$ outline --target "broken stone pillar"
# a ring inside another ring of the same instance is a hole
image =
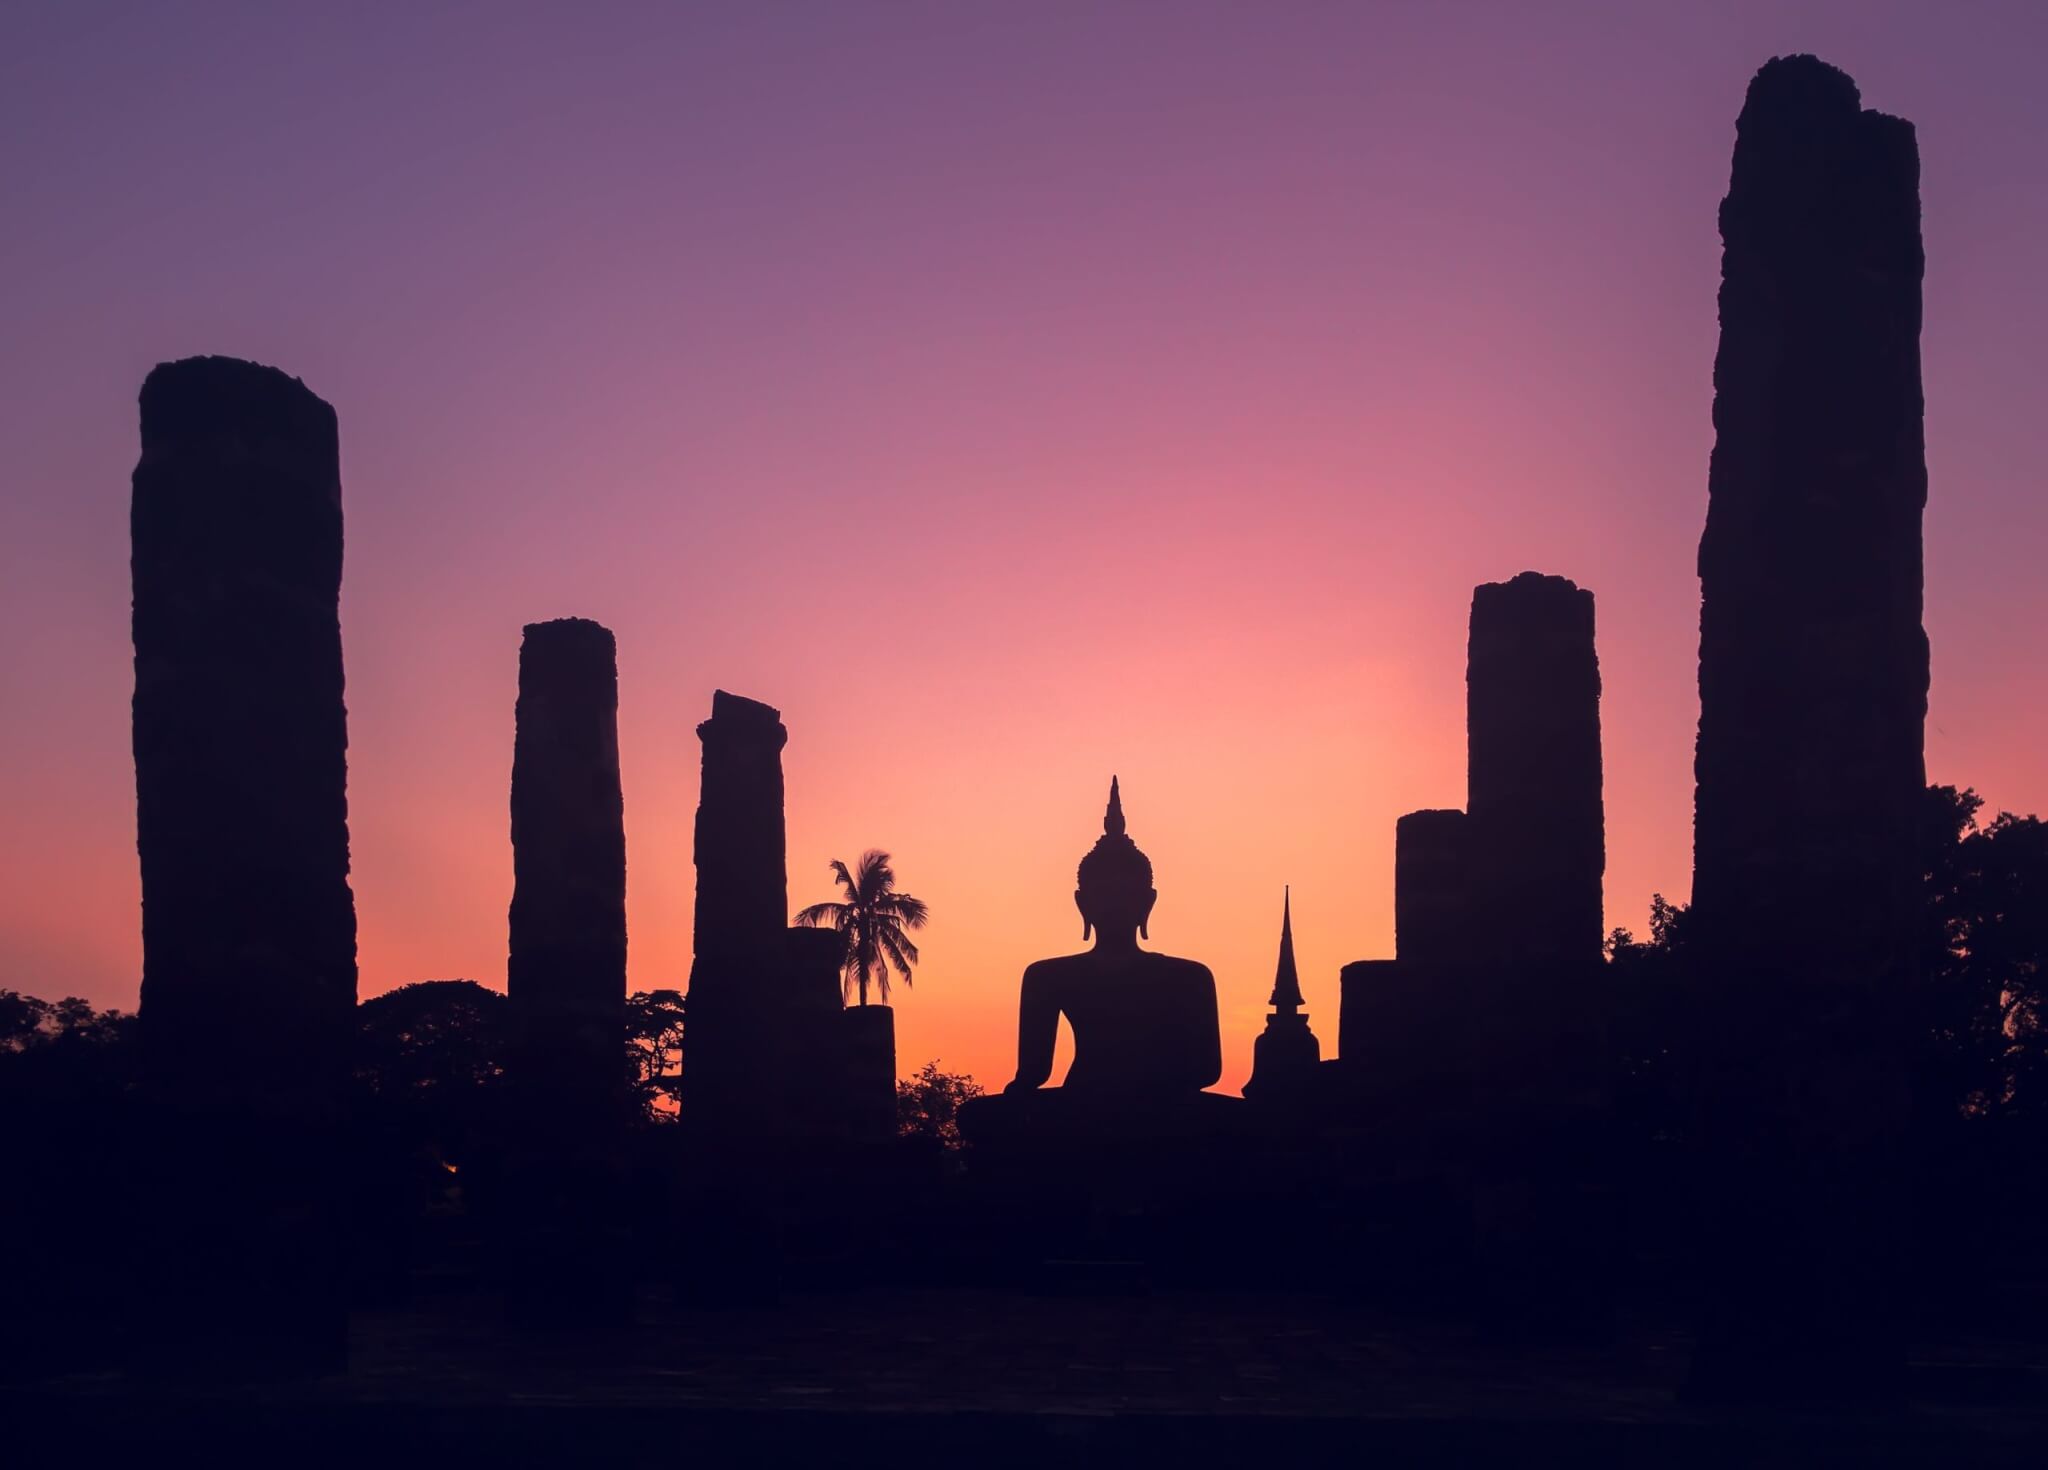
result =
[[[1504,583],[1482,584],[1473,592],[1468,655],[1467,943],[1473,965],[1470,1028],[1475,1075],[1484,1083],[1556,1096],[1591,1086],[1604,1007],[1600,1004],[1603,927],[1604,824],[1599,714],[1600,680],[1595,645],[1593,595],[1564,578],[1525,572]]]
[[[1381,1067],[1388,1048],[1399,1044],[1395,1034],[1401,1029],[1400,1009],[1395,1000],[1401,976],[1398,960],[1382,959],[1350,962],[1341,968],[1338,1054],[1350,1079],[1361,1085]]]
[[[1599,713],[1600,679],[1595,648],[1593,595],[1564,578],[1525,572],[1504,583],[1481,584],[1473,593],[1468,654],[1468,858],[1474,931],[1486,962],[1526,974],[1582,973],[1601,962],[1603,935],[1604,828]]]
[[[591,1129],[608,1134],[620,1124],[626,961],[625,846],[617,725],[618,688],[614,637],[596,622],[573,618],[527,625],[521,647],[511,797],[514,874],[507,981],[517,1089],[541,1102],[533,1121],[566,1139],[588,1142]]]
[[[1610,1071],[1603,938],[1604,822],[1594,595],[1564,578],[1525,572],[1505,582],[1475,587],[1469,632],[1467,845],[1469,961],[1458,1011],[1473,1125],[1464,1159],[1474,1234],[1474,1269],[1496,1310],[1552,1321],[1598,1310],[1611,1273],[1614,1220],[1604,1101]]]
[[[846,1086],[845,1032],[842,1026],[841,978],[844,938],[836,929],[791,927],[782,931],[782,966],[764,978],[759,994],[764,1014],[771,1020],[766,1032],[772,1063],[770,1074],[778,1079],[775,1099],[761,1101],[759,1122],[778,1131],[810,1138],[836,1136],[847,1132],[848,1096]]]
[[[625,847],[617,723],[618,688],[614,637],[596,622],[571,618],[526,626],[520,653],[510,805],[515,887],[509,915],[507,986],[510,1038],[506,1067],[514,1117],[510,1292],[522,1315],[545,1322],[609,1320],[624,1310],[624,1222],[620,1198],[626,962]]]
[[[1396,825],[1395,916],[1397,958],[1414,965],[1440,966],[1464,963],[1473,940],[1466,812],[1458,809],[1413,811],[1399,818]]]
[[[1916,140],[1910,123],[1863,109],[1851,78],[1809,56],[1771,60],[1753,79],[1739,120],[1729,190],[1719,213],[1724,248],[1709,509],[1699,554],[1702,594],[1693,920],[1703,999],[1700,1137],[1710,1169],[1705,1195],[1712,1275],[1694,1382],[1704,1392],[1890,1392],[1902,1362],[1898,1292],[1898,1145],[1906,1061],[1899,1006],[1914,970],[1921,901],[1913,829],[1921,795],[1929,655],[1921,620],[1925,465],[1919,356],[1922,269]]]
[[[145,1079],[140,1155],[151,1225],[136,1236],[150,1340],[162,1365],[193,1368],[218,1355],[276,1368],[333,1366],[345,1349],[334,1218],[356,993],[355,914],[349,882],[344,685],[338,606],[343,548],[336,414],[298,380],[258,364],[207,356],[156,367],[140,393],[142,454],[134,473],[131,519],[135,674],[133,725],[143,912],[142,1038]]]
[[[896,1062],[892,1006],[873,1004],[844,1007],[839,1017],[845,1072],[845,1129],[854,1140],[867,1143],[884,1142],[896,1135]]]
[[[788,735],[775,708],[721,691],[715,693],[711,718],[696,727],[703,747],[702,782],[695,828],[696,891],[694,953],[689,990],[689,1024],[683,1080],[685,1118],[696,1128],[717,1132],[758,1122],[763,1105],[759,1082],[778,1049],[776,999],[787,952],[788,905],[781,751]]]
[[[1405,813],[1396,823],[1395,899],[1396,959],[1353,962],[1340,971],[1339,1051],[1355,1087],[1370,1095],[1397,1096],[1425,1082],[1440,1090],[1446,1079],[1460,1071],[1458,1007],[1467,984],[1464,970],[1473,942],[1466,814],[1454,808]]]

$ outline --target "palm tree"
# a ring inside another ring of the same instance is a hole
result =
[[[925,901],[895,891],[895,877],[888,852],[869,850],[862,855],[855,873],[841,861],[829,864],[842,887],[847,901],[814,904],[795,915],[795,923],[807,927],[832,927],[844,935],[843,989],[858,993],[858,1004],[865,1005],[871,975],[878,983],[882,1003],[888,1003],[891,966],[907,987],[920,954],[905,931],[923,928],[929,915]]]

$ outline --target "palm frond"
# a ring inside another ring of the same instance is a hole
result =
[[[887,896],[893,888],[894,876],[888,852],[872,848],[863,853],[858,866],[860,899],[872,904]]]
[[[909,986],[920,952],[904,931],[924,927],[929,917],[929,907],[921,900],[895,891],[896,877],[889,852],[873,847],[864,851],[852,867],[839,859],[827,864],[843,891],[845,902],[814,904],[797,915],[795,923],[808,927],[832,926],[844,936],[845,950],[841,967],[843,997],[850,1003],[872,982],[886,1004],[890,991],[892,971]]]
[[[897,935],[884,933],[882,946],[906,986],[910,986],[912,982],[912,968],[916,959],[914,948],[907,956],[904,950],[908,943]],[[886,996],[887,972],[886,967],[883,971],[883,983]]]
[[[928,905],[922,900],[906,894],[890,893],[878,906],[879,910],[898,920],[907,928],[915,929],[924,927],[929,917]]]
[[[805,927],[831,927],[837,929],[846,929],[853,910],[851,905],[827,902],[822,902],[803,909],[794,916],[794,925]]]
[[[889,948],[893,954],[899,954],[907,958],[910,964],[915,965],[919,959],[917,947],[900,928],[889,926],[880,930],[884,946]]]

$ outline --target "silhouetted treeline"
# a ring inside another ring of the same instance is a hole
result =
[[[1970,788],[1936,785],[1925,790],[1921,833],[1924,894],[1921,971],[1902,1020],[1912,1040],[1910,1172],[1923,1301],[1958,1305],[1982,1300],[1995,1277],[2039,1272],[2048,1243],[2048,1182],[2038,1164],[2048,1153],[2048,823],[2006,812],[1981,822],[1983,800]],[[1682,1178],[1696,1118],[1696,1019],[1713,1001],[1714,976],[1695,956],[1691,911],[1653,896],[1646,936],[1618,927],[1607,940],[1618,1027],[1616,1109],[1628,1154],[1623,1168],[1639,1195],[1666,1209],[1672,1236],[1688,1227]],[[1817,908],[1809,921],[1821,927],[1843,918]]]
[[[1974,1122],[2048,1131],[2048,827],[2037,817],[2005,813],[1980,824],[1983,801],[1972,789],[1936,785],[1925,791],[1922,867],[1926,892],[1921,978],[1906,1022],[1919,1043],[1912,1091],[1922,1128],[1951,1128]],[[1607,938],[1610,970],[1624,1021],[1620,1055],[1624,1091],[1634,1106],[1656,1112],[1659,1126],[1678,1127],[1673,1104],[1685,1081],[1687,1015],[1701,1001],[1695,987],[1703,982],[1687,962],[1691,912],[1657,894],[1652,900],[1646,938],[1619,927]],[[1815,911],[1810,922],[1825,926],[1836,917]]]

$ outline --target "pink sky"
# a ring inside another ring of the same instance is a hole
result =
[[[453,975],[502,985],[511,874],[506,806],[520,625],[575,613],[619,635],[633,986],[680,984],[688,969],[698,722],[717,686],[779,705],[787,722],[791,907],[830,896],[827,860],[883,845],[935,913],[916,990],[899,1004],[899,1059],[1009,1077],[1018,972],[1080,944],[1070,893],[1113,770],[1159,881],[1155,944],[1211,964],[1222,996],[1227,1087],[1242,1083],[1273,971],[1282,883],[1291,883],[1303,989],[1328,1054],[1342,962],[1390,953],[1393,819],[1463,799],[1463,640],[1471,586],[1534,567],[1595,589],[1605,690],[1610,923],[1640,924],[1651,892],[1688,890],[1699,530],[1704,516],[1720,199],[1744,85],[1770,54],[1816,50],[1921,130],[1927,246],[1929,773],[2022,812],[2048,808],[2048,508],[2045,7],[2021,4],[1184,4],[13,6],[0,22],[0,402],[7,404],[0,514],[0,986],[132,1005],[140,963],[130,755],[126,514],[139,382],[157,360],[218,351],[283,366],[339,410],[349,543],[344,603],[362,993]]]

